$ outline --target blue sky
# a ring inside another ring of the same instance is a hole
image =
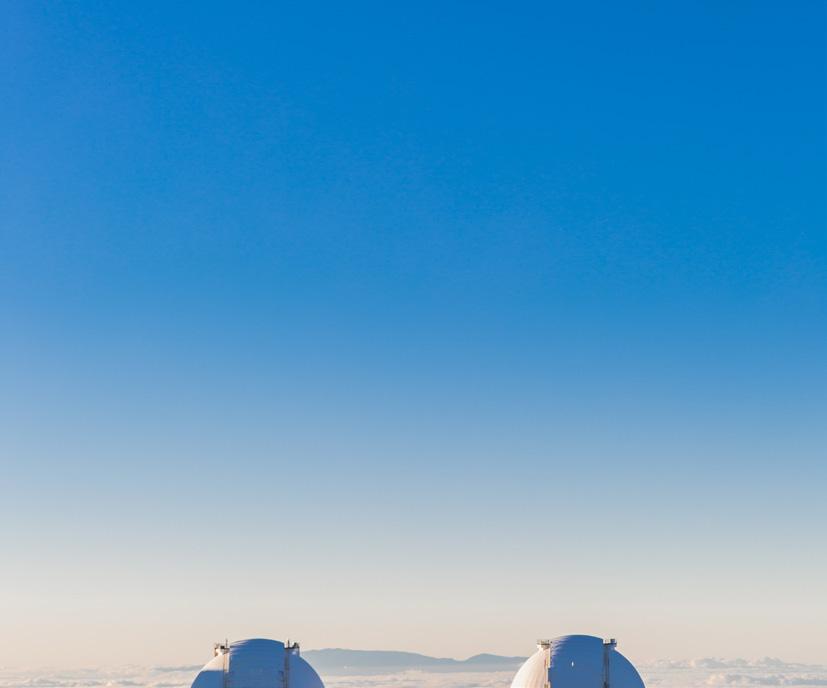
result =
[[[824,661],[827,549],[824,536],[827,385],[827,19],[823,3],[542,3],[198,5],[10,2],[2,10],[0,269],[0,425],[3,646],[27,663],[197,659],[214,638],[260,635],[300,637],[308,646],[386,647],[460,656],[480,651],[527,653],[535,637],[580,632],[619,636],[634,657],[780,654],[787,660]]]

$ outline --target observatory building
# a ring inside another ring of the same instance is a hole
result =
[[[323,682],[310,664],[301,658],[298,643],[286,644],[278,641],[265,639],[249,639],[226,644],[215,644],[213,659],[204,666],[193,682],[192,688],[324,688]]]
[[[644,688],[644,683],[634,666],[617,650],[615,639],[605,641],[598,637],[583,635],[568,635],[549,640],[538,641],[538,649],[520,668],[512,681],[511,688]]]

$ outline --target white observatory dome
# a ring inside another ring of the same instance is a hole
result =
[[[192,688],[324,688],[323,682],[310,664],[300,657],[298,643],[286,645],[279,641],[264,639],[251,639],[234,642],[228,645],[217,644],[214,649],[214,658],[203,667],[192,684]]]
[[[550,641],[538,641],[538,650],[520,668],[512,681],[511,688],[645,688],[642,679],[632,664],[616,650],[616,643],[613,639],[605,642],[600,638],[584,635],[560,636]]]

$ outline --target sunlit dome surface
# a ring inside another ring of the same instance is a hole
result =
[[[643,681],[634,666],[617,650],[614,641],[604,641],[597,637],[582,635],[569,635],[538,643],[539,649],[520,668],[512,681],[511,688],[644,688]]]
[[[323,682],[310,664],[300,657],[298,643],[287,646],[280,641],[261,639],[251,639],[234,642],[229,645],[216,645],[214,658],[203,667],[192,684],[192,688],[324,688]]]

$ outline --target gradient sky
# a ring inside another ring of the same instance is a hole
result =
[[[454,657],[483,651],[528,654],[536,637],[581,632],[617,636],[630,658],[776,655],[792,661],[827,661],[827,51],[827,8],[823,2],[531,3],[214,3],[12,2],[1,6],[0,187],[0,663],[68,665],[206,660],[212,640],[260,635],[297,638],[305,645],[405,649]]]

